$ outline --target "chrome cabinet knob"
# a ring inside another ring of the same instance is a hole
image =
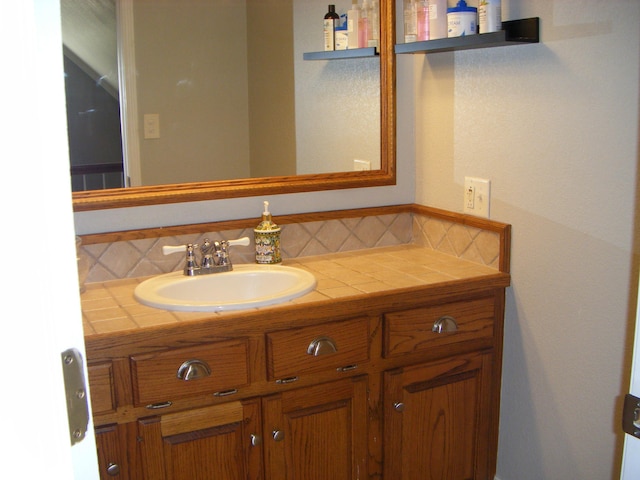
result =
[[[192,359],[184,362],[179,368],[177,372],[177,378],[186,381],[198,379],[207,377],[211,375],[211,370],[207,363],[203,361],[196,359]]]
[[[262,441],[262,439],[260,435],[255,434],[251,434],[250,437],[250,441],[252,446],[257,446],[261,445]]]
[[[118,464],[113,463],[109,463],[106,469],[107,474],[110,476],[115,476],[119,475],[120,471],[120,468]]]
[[[398,412],[403,412],[405,408],[405,404],[402,402],[395,402],[394,405],[394,409]]]
[[[280,441],[284,440],[284,432],[280,430],[273,430],[272,434],[273,438],[276,442],[280,442]]]
[[[339,350],[334,340],[329,337],[318,337],[312,341],[309,345],[307,349],[307,354],[310,355],[317,356],[335,353]]]
[[[433,332],[438,334],[448,332],[453,332],[457,331],[458,327],[456,320],[452,316],[445,315],[436,320],[432,328]]]

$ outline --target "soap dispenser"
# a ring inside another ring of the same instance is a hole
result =
[[[269,211],[269,201],[263,201],[264,209],[261,221],[254,230],[255,245],[256,251],[256,263],[261,264],[276,264],[282,261],[280,249],[280,235],[281,229],[272,220],[271,214]]]

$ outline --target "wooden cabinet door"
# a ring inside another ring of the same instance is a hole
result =
[[[362,376],[281,393],[263,399],[264,453],[266,480],[351,480],[367,478],[367,445],[368,439],[367,376]]]
[[[123,435],[120,435],[120,430],[125,427],[114,424],[97,427],[95,428],[97,453],[100,479],[105,480],[112,479],[125,480],[129,480],[128,464],[128,460],[126,452],[126,443]]]
[[[493,473],[487,471],[492,463],[488,461],[492,449],[490,437],[491,393],[491,354],[476,353],[458,356],[417,366],[386,372],[384,378],[384,478],[395,480],[476,480],[493,479]]]
[[[258,399],[244,402],[230,402],[225,404],[138,420],[138,430],[143,478],[158,480],[197,480],[214,479],[237,480],[262,480],[262,462],[260,429],[260,405]]]

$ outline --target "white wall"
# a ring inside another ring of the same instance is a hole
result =
[[[244,178],[250,175],[249,108],[247,63],[246,6],[244,2],[219,1],[161,2],[134,2],[136,76],[140,141],[140,160],[143,185],[152,185],[198,181],[203,178],[227,179]],[[160,138],[146,139],[142,135],[144,114],[158,114],[160,119]],[[221,39],[235,39],[225,48],[220,48]],[[223,161],[211,161],[217,154]]]
[[[353,159],[370,160],[373,169],[380,169],[380,58],[368,58],[333,61],[302,61],[303,53],[323,51],[322,19],[327,12],[327,3],[310,0],[296,0],[294,6],[295,110],[296,125],[297,173],[304,174],[349,171],[353,170]],[[351,2],[336,3],[336,11],[343,14]]]
[[[619,412],[620,396],[628,386],[628,352],[636,293],[638,228],[636,206],[638,147],[640,4],[637,0],[594,1],[539,1],[503,0],[503,19],[541,17],[541,44],[414,58],[416,93],[417,202],[461,212],[464,175],[485,177],[492,180],[492,218],[513,224],[512,287],[508,290],[498,471],[500,480],[593,479],[617,478],[621,441]]]

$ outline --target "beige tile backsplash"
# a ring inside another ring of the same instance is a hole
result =
[[[499,234],[489,231],[437,218],[410,213],[393,214],[282,225],[281,247],[283,260],[371,248],[413,243],[498,270],[500,242]],[[81,247],[81,253],[90,265],[86,283],[149,276],[178,270],[183,267],[184,256],[179,254],[164,256],[161,246],[197,243],[207,237],[212,240],[237,238],[247,236],[253,241],[249,247],[233,247],[231,255],[234,263],[254,263],[253,229],[242,229],[217,232],[205,232],[199,235],[185,235],[87,245]]]

